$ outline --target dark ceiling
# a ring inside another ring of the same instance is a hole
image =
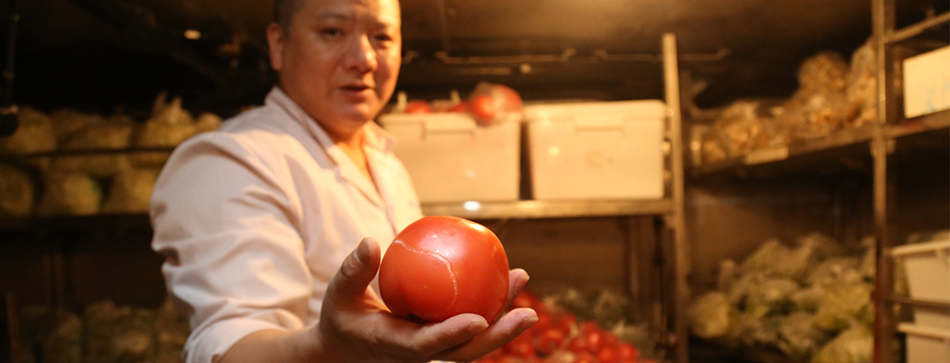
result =
[[[662,33],[676,33],[681,67],[692,81],[707,84],[696,100],[701,107],[717,106],[739,97],[784,97],[796,88],[796,70],[802,59],[823,49],[839,50],[845,57],[871,35],[870,0],[744,0],[722,1],[680,0],[402,0],[406,60],[398,88],[418,97],[444,96],[453,87],[465,93],[479,80],[507,83],[522,92],[526,99],[588,98],[625,99],[662,97],[662,75],[659,57]],[[186,107],[227,113],[239,106],[259,102],[273,78],[268,69],[263,34],[270,17],[271,1],[239,0],[18,0],[21,15],[17,37],[14,100],[46,109],[69,107],[107,113],[119,108],[131,111],[147,109],[157,92],[164,90],[184,97]],[[902,12],[918,12],[917,0],[904,0]],[[185,39],[187,29],[201,32],[200,40]],[[5,9],[14,0],[2,0]]]

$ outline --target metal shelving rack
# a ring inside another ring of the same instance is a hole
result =
[[[876,258],[875,291],[872,297],[875,309],[874,332],[874,363],[890,363],[896,361],[892,347],[896,336],[894,309],[895,304],[923,307],[931,307],[950,310],[950,304],[938,304],[894,296],[894,263],[891,251],[897,244],[894,224],[896,191],[893,154],[896,142],[913,136],[936,137],[947,141],[947,130],[950,123],[950,113],[943,111],[918,120],[909,126],[898,112],[899,100],[894,91],[896,68],[891,46],[915,37],[931,29],[950,23],[950,12],[941,14],[928,14],[926,19],[901,29],[896,29],[896,0],[872,0],[872,24],[877,70],[877,121],[871,141],[871,151],[874,162],[873,175],[873,209],[876,243]]]
[[[675,285],[669,295],[666,308],[667,314],[664,318],[668,324],[666,342],[669,346],[673,361],[677,363],[688,363],[688,329],[687,312],[689,289],[687,282],[689,267],[688,247],[684,211],[684,175],[679,70],[677,58],[676,39],[674,34],[664,34],[662,41],[662,54],[665,89],[665,101],[668,108],[666,138],[670,145],[667,167],[671,177],[668,183],[666,198],[655,200],[610,200],[554,201],[529,200],[487,203],[474,202],[422,205],[423,212],[427,215],[452,215],[472,219],[518,219],[608,216],[620,217],[655,216],[664,218],[664,227],[671,237],[672,263],[666,267]],[[628,237],[627,244],[635,243]]]
[[[839,130],[823,137],[795,142],[787,146],[756,151],[743,156],[692,166],[690,175],[697,177],[725,174],[747,175],[775,170],[788,171],[802,165],[814,165],[820,162],[852,156],[870,156],[872,164],[874,234],[876,241],[876,259],[875,290],[872,297],[875,310],[873,359],[875,363],[895,363],[893,344],[897,336],[894,309],[896,305],[923,307],[934,309],[950,310],[950,304],[916,300],[894,294],[894,261],[890,251],[897,243],[894,223],[896,190],[895,183],[895,152],[915,152],[919,144],[950,149],[950,112],[945,110],[909,119],[897,114],[900,102],[894,90],[896,67],[891,49],[893,45],[913,38],[929,30],[950,23],[950,13],[930,14],[926,19],[900,29],[895,28],[896,0],[872,0],[872,27],[877,69],[877,122],[863,127]]]

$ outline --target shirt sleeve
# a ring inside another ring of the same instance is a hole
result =
[[[162,268],[168,290],[187,316],[192,330],[184,350],[186,363],[208,363],[218,361],[234,343],[251,333],[267,329],[293,330],[302,328],[312,290],[312,278],[304,258],[303,244],[297,228],[299,212],[275,164],[266,162],[248,141],[224,133],[207,133],[199,136],[179,146],[164,168],[155,186],[150,207],[150,212],[154,231],[152,248],[166,258]]]

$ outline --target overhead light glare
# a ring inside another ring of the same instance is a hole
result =
[[[184,36],[186,39],[193,40],[197,40],[201,38],[201,32],[197,30],[193,29],[189,29],[184,32]]]

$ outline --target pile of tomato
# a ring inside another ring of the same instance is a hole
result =
[[[641,359],[639,349],[631,343],[620,341],[614,333],[600,328],[595,322],[589,321],[579,322],[576,316],[564,310],[547,305],[528,292],[521,292],[514,300],[511,308],[528,307],[534,309],[538,315],[538,322],[507,345],[475,361],[482,363],[657,363],[654,361]]]

